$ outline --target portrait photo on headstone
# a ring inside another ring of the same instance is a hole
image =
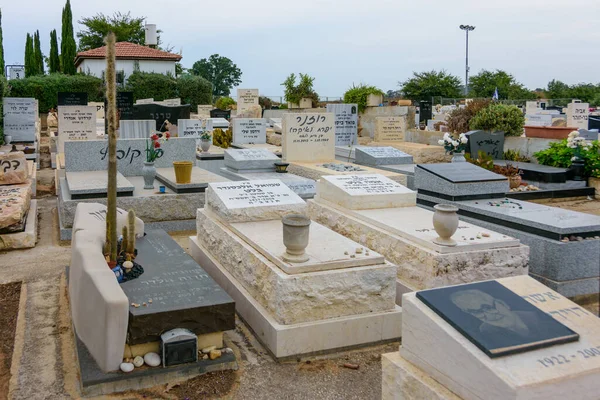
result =
[[[550,346],[579,340],[579,335],[504,286],[496,281],[487,281],[470,284],[429,290],[417,292],[417,297],[442,318],[491,358],[520,353]]]

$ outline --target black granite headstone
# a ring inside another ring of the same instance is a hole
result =
[[[133,109],[133,92],[117,92],[116,100],[116,104],[118,112],[119,112],[118,116],[119,120],[134,120]],[[108,119],[105,114],[105,133],[109,132],[108,131]],[[105,113],[107,109],[107,98],[104,102],[105,106]]]
[[[590,130],[595,129],[599,129],[600,131],[600,116],[594,115],[590,115],[588,118],[589,124],[588,129]]]
[[[493,159],[503,159],[504,155],[504,132],[492,132],[478,130],[465,133],[469,140],[467,149],[467,153],[470,153],[472,157],[477,158],[479,151],[483,151],[486,155],[491,155]]]
[[[432,103],[429,101],[420,101],[419,106],[419,122],[422,123],[426,123],[427,121],[432,119]]]
[[[58,92],[58,106],[88,106],[88,93],[84,92]]]
[[[166,131],[164,124],[165,120],[169,120],[173,124],[177,124],[178,119],[190,119],[190,105],[172,106],[165,106],[157,104],[138,104],[133,106],[133,120],[147,120],[152,119],[156,120],[156,129],[162,131]]]
[[[526,352],[555,345],[579,340],[579,335],[495,280],[476,283],[417,292],[417,297],[455,329],[491,358]]]
[[[231,116],[231,110],[226,110],[214,109],[210,111],[210,117],[213,118],[223,118],[229,120]]]
[[[137,240],[136,245],[138,255],[135,261],[144,267],[144,273],[139,278],[123,283],[121,287],[128,298],[129,304],[136,303],[139,307],[130,306],[127,341],[132,345],[160,340],[161,334],[172,329],[179,328],[187,329],[198,335],[235,329],[235,305],[231,297],[163,230],[151,230],[142,238]]]

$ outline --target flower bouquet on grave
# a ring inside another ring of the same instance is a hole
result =
[[[585,161],[582,156],[582,152],[589,150],[592,146],[592,144],[579,135],[579,131],[573,131],[568,135],[567,142],[567,146],[574,150],[574,155],[571,159],[571,165],[569,169],[573,175],[573,180],[578,181],[582,181],[586,179],[584,177],[585,173]]]
[[[453,155],[456,153],[463,153],[467,147],[468,139],[464,133],[461,133],[458,138],[454,138],[450,133],[446,132],[441,140],[438,141],[438,144],[442,145],[448,154]]]
[[[136,278],[143,274],[144,270],[142,266],[134,261],[137,256],[137,250],[135,247],[136,242],[135,221],[135,213],[133,210],[129,210],[127,218],[127,224],[123,226],[121,238],[119,238],[117,250],[118,251],[117,262],[117,266],[114,271],[119,283],[125,282]],[[115,271],[118,267],[121,271]]]
[[[163,133],[159,132],[154,133],[146,142],[146,162],[154,162],[158,158],[162,157],[164,153],[163,149],[161,147],[164,142],[169,140],[171,136],[168,131]]]

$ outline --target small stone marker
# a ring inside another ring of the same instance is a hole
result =
[[[468,145],[468,151],[475,159],[481,150],[487,155],[491,155],[493,159],[504,159],[504,132],[491,132],[478,130],[465,133],[469,140]]]
[[[4,135],[12,137],[12,142],[32,142],[36,140],[36,136],[37,106],[37,101],[32,98],[12,98],[6,97],[3,99],[4,127]]]
[[[17,184],[24,183],[27,179],[29,174],[27,162],[24,152],[11,152],[9,153],[0,153],[0,185]]]
[[[262,172],[260,171],[269,172],[274,171],[274,163],[281,160],[272,152],[265,149],[228,149],[224,151],[224,160],[225,166],[237,172]]]
[[[376,117],[376,126],[374,138],[374,142],[382,142],[389,141],[400,142],[404,141],[405,137],[406,125],[406,119],[402,117]]]
[[[578,129],[588,129],[589,109],[589,103],[570,103],[567,108],[567,126],[572,127]]]
[[[320,198],[333,203],[352,210],[373,209],[399,207],[412,207],[416,206],[416,193],[384,176],[377,174],[360,174],[358,175],[347,175],[323,176],[318,182],[318,194]]]
[[[238,113],[240,113],[254,105],[259,105],[259,89],[237,89],[237,107]]]
[[[283,137],[282,144],[283,159],[287,162],[321,162],[335,160],[335,116],[331,113],[306,113],[304,114],[286,113],[283,118],[283,128],[282,133]]]
[[[357,164],[371,166],[386,165],[390,165],[413,164],[414,162],[412,156],[392,147],[381,147],[357,146],[355,149],[355,160]]]
[[[201,135],[205,132],[212,132],[213,128],[211,119],[202,120],[188,119],[180,119],[177,123],[178,129],[178,133],[179,137],[186,138],[194,138],[199,139]]]
[[[233,143],[238,144],[262,144],[266,143],[266,123],[265,119],[235,118],[233,121]]]
[[[335,146],[349,146],[357,144],[358,128],[358,108],[357,104],[327,104],[327,112],[332,112],[335,116]]]
[[[96,129],[96,107],[82,106],[59,106],[58,109],[59,153],[64,153],[64,142],[67,140],[88,140],[97,138]]]
[[[240,222],[257,221],[278,219],[291,212],[305,213],[306,203],[287,186],[277,179],[266,180],[246,181],[215,183],[210,183],[206,193],[206,207],[214,212],[227,222]]]
[[[88,106],[88,93],[84,92],[58,92],[58,101],[57,106]]]

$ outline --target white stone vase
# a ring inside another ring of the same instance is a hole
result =
[[[459,220],[457,212],[458,208],[455,206],[447,204],[439,204],[434,206],[435,211],[433,217],[433,222],[434,228],[439,237],[438,237],[432,241],[439,245],[454,247],[458,244],[451,238],[457,230],[459,225]]]
[[[466,159],[464,155],[464,152],[459,152],[461,153],[454,153],[452,158],[451,161],[452,163],[459,162],[466,162]]]
[[[309,231],[311,220],[307,217],[301,214],[290,214],[282,217],[283,231],[283,242],[286,248],[286,252],[283,256],[283,259],[289,262],[296,263],[306,262],[310,257],[306,255],[305,250],[309,242]]]
[[[4,141],[6,145],[7,145],[11,144],[12,140],[12,136],[10,135],[5,135],[4,137]]]
[[[203,152],[208,152],[212,144],[212,138],[210,139],[201,139],[200,142],[200,146]]]
[[[144,189],[154,189],[154,182],[156,174],[156,169],[154,165],[154,162],[144,162],[144,165],[142,169],[142,175],[144,179]]]

